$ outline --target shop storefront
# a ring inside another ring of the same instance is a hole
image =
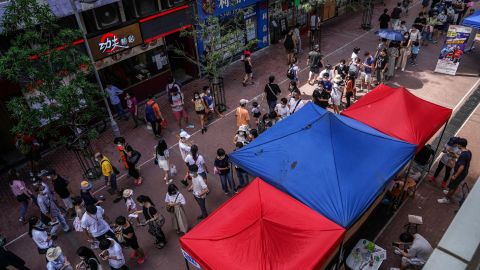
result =
[[[294,27],[295,25],[299,24],[301,28],[307,25],[307,15],[305,11],[299,6],[301,5],[296,6],[294,1],[284,0],[271,0],[268,5],[269,11],[270,42],[275,43],[284,38],[290,28]]]
[[[95,60],[95,67],[100,73],[103,84],[113,84],[123,89],[135,93],[140,100],[144,99],[152,94],[156,94],[163,91],[163,86],[167,84],[168,77],[173,76],[177,81],[184,82],[190,80],[198,76],[198,68],[190,63],[182,57],[177,56],[169,47],[175,46],[196,59],[195,42],[191,39],[180,37],[180,31],[193,25],[194,16],[193,7],[188,5],[184,5],[143,18],[137,22],[102,34],[89,39],[88,42]]]
[[[233,24],[235,15],[242,13],[243,17],[241,24],[236,26],[241,28],[244,34],[238,37],[234,40],[229,41],[231,46],[231,43],[247,44],[249,41],[256,40],[258,45],[252,50],[257,50],[265,47],[269,45],[268,36],[268,7],[266,1],[258,0],[197,0],[198,12],[198,16],[200,20],[204,20],[209,16],[214,16],[218,17],[223,25]],[[198,48],[199,54],[203,54],[204,52],[203,40],[198,40]],[[238,46],[240,50],[236,53],[241,54],[241,46]],[[221,50],[223,46],[216,48]]]

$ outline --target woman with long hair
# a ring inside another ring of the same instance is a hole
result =
[[[29,235],[37,246],[37,247],[39,254],[46,254],[47,250],[52,247],[54,246],[52,236],[50,236],[45,225],[43,224],[37,216],[34,216],[29,219],[29,229],[28,233]]]
[[[24,181],[20,180],[20,176],[15,169],[11,169],[8,173],[8,180],[10,188],[16,199],[20,204],[20,214],[19,221],[24,224],[26,220],[26,214],[28,209],[29,201],[31,197],[31,193],[26,186]]]
[[[101,270],[103,269],[101,264],[93,251],[89,248],[84,246],[81,246],[77,249],[76,254],[80,257],[81,261],[81,262],[76,265],[76,269]]]
[[[185,197],[179,191],[177,186],[173,184],[170,184],[165,198],[166,206],[166,210],[171,214],[172,220],[172,226],[176,231],[177,234],[185,234],[188,230],[188,224],[185,212],[183,207],[186,203]]]
[[[190,155],[189,153],[185,159],[185,160],[187,167],[187,168],[194,164],[198,166],[198,174],[202,176],[206,184],[207,180],[207,177],[208,169],[205,163],[204,157],[200,154],[198,152],[199,150],[197,145],[192,145],[190,151]]]
[[[170,184],[173,180],[172,179],[168,180],[169,172],[169,152],[168,147],[164,139],[162,137],[158,142],[157,146],[155,147],[154,156],[156,162],[161,170],[162,169],[164,172],[164,180],[166,184]]]
[[[143,209],[137,212],[144,215],[146,221],[144,225],[148,225],[148,231],[151,235],[155,237],[155,246],[160,249],[166,245],[167,241],[165,236],[162,230],[162,226],[163,226],[165,222],[165,218],[159,213],[155,207],[154,203],[152,201],[149,197],[144,195],[137,196],[137,201],[142,208]]]

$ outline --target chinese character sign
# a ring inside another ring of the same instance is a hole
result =
[[[108,32],[96,37],[89,39],[88,42],[95,60],[98,60],[126,49],[134,47],[141,44],[143,42],[141,37],[140,30],[138,24],[134,24]]]
[[[462,54],[463,55],[467,41],[468,40],[472,30],[472,28],[463,26],[455,25],[450,25],[447,34],[446,40],[444,46],[443,46],[434,72],[442,73],[450,75],[455,75],[459,65]]]

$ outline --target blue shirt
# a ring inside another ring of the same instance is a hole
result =
[[[369,66],[373,66],[374,62],[374,58],[370,56],[365,59],[364,64]],[[364,72],[367,74],[371,74],[372,72],[372,68],[365,66],[364,67]]]
[[[420,48],[420,46],[413,46],[412,49],[412,54],[419,54]]]
[[[111,85],[110,87],[105,88],[105,92],[106,90],[109,96],[110,101],[112,105],[115,105],[120,103],[120,99],[118,95],[122,94],[124,92],[115,86]]]

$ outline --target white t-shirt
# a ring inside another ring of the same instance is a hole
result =
[[[81,227],[84,229],[88,230],[93,237],[97,237],[102,235],[106,233],[106,232],[110,230],[110,228],[107,222],[103,219],[104,209],[99,206],[95,206],[97,207],[97,211],[95,215],[91,215],[87,212],[84,213],[81,219]]]
[[[207,188],[207,186],[204,181],[202,176],[200,175],[195,176],[197,177],[192,177],[192,179],[193,195],[196,197],[201,197],[197,194],[200,194],[202,191],[203,190]],[[203,198],[207,195],[205,194],[200,198]]]
[[[185,197],[179,192],[177,192],[177,194],[173,195],[169,195],[167,191],[167,193],[165,198],[165,202],[168,203],[179,203],[183,205],[187,204],[186,203]],[[178,195],[178,198],[177,196]]]
[[[189,165],[191,165],[196,164],[198,167],[198,173],[204,173],[205,171],[204,163],[204,159],[202,155],[198,155],[196,162],[193,158],[191,154],[189,154],[185,159],[184,161]]]
[[[408,254],[410,258],[417,258],[425,262],[427,261],[433,250],[432,246],[430,244],[426,239],[419,234],[414,234],[415,239],[414,240],[411,246],[408,250]]]
[[[329,70],[325,69],[321,71],[319,75],[319,78],[322,79],[323,79],[323,75],[326,73],[330,74],[329,75],[328,80],[333,80],[334,76],[334,70],[332,69]]]
[[[414,33],[411,29],[409,32],[410,32],[410,39],[412,42],[419,41],[420,39],[420,35],[421,35],[419,30],[416,30]]]
[[[33,240],[40,249],[46,249],[50,248],[53,244],[53,241],[48,239],[48,233],[45,231],[41,231],[34,229],[32,231],[32,238]]]
[[[191,147],[184,143],[180,140],[178,144],[179,146],[180,153],[182,157],[182,160],[185,160],[188,154],[189,156]]]
[[[117,242],[110,238],[106,238],[109,239],[113,245],[109,246],[111,247],[107,249],[108,251],[109,256],[113,256],[117,258],[115,259],[108,259],[109,265],[112,267],[117,269],[123,267],[121,266],[125,265],[125,260],[124,256],[122,252],[122,248],[121,247]]]
[[[291,98],[289,102],[289,114],[294,114],[292,113],[296,112],[302,108],[305,104],[304,100],[298,99],[300,100],[296,100],[293,98]],[[298,106],[297,104],[298,101]]]
[[[352,52],[351,57],[352,62],[355,63],[357,58],[358,58],[358,54],[357,54],[354,52]]]
[[[135,201],[130,197],[131,198],[127,198],[127,200],[125,202],[127,209],[128,210],[130,211],[135,210],[137,209]]]
[[[275,110],[275,111],[279,117],[283,118],[282,119],[287,117],[289,114],[289,109],[287,105],[284,106],[280,103],[276,105]]]

